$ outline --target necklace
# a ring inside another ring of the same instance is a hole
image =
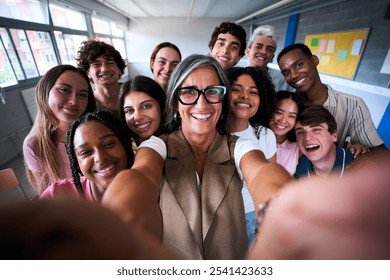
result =
[[[341,172],[339,178],[340,179],[342,178],[344,173],[345,167],[345,163],[346,153],[344,149],[345,148],[342,148],[343,152],[343,160]],[[309,169],[309,161],[307,161],[307,176],[310,178],[311,177]]]

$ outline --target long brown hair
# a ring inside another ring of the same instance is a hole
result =
[[[54,133],[59,125],[59,121],[50,108],[48,104],[49,94],[51,89],[59,77],[66,71],[72,71],[81,74],[88,84],[88,103],[85,112],[82,114],[95,111],[95,99],[93,95],[93,91],[88,78],[84,70],[75,67],[71,65],[59,65],[52,68],[41,78],[36,87],[35,92],[35,99],[37,107],[37,114],[32,129],[26,138],[34,137],[37,141],[38,147],[36,153],[41,162],[44,178],[43,182],[47,185],[52,182],[58,181],[61,177],[60,167],[56,158],[57,140],[54,135]],[[30,183],[35,189],[39,189],[38,185],[32,173],[25,164],[26,173]]]

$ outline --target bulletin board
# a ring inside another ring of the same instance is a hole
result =
[[[357,30],[329,33],[305,35],[305,44],[311,49],[312,53],[319,58],[320,62],[317,68],[319,72],[336,76],[353,79],[356,73],[357,68],[367,40],[370,28]]]

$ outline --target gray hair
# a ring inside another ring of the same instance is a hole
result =
[[[194,54],[189,56],[179,63],[171,75],[169,81],[166,92],[167,98],[165,113],[165,123],[164,125],[168,133],[180,127],[181,123],[180,117],[177,114],[178,101],[175,94],[176,90],[180,87],[184,80],[195,70],[199,68],[210,68],[215,69],[220,81],[220,85],[224,86],[228,89],[222,102],[222,113],[216,127],[221,134],[226,134],[226,124],[229,111],[229,95],[228,93],[230,84],[225,72],[218,62],[213,57],[199,54]]]
[[[248,42],[247,46],[249,49],[252,45],[257,36],[266,36],[272,38],[274,41],[276,45],[277,43],[279,38],[278,34],[277,34],[274,26],[268,25],[261,25],[254,30]]]

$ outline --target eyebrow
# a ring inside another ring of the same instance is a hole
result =
[[[236,83],[233,83],[232,86],[237,86],[242,88],[246,87],[242,84]],[[249,86],[249,88],[258,90],[259,89],[255,86]]]
[[[113,133],[109,133],[98,137],[99,140],[101,140],[111,137],[118,137]],[[77,149],[84,147],[88,145],[88,141],[87,143],[83,143],[79,145],[76,148],[75,146],[75,150],[79,150]]]

